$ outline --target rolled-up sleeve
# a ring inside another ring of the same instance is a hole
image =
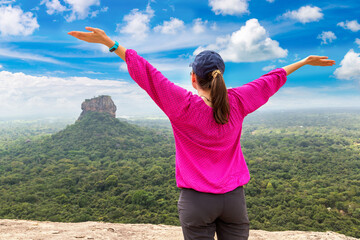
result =
[[[171,120],[176,118],[180,118],[186,115],[186,111],[189,106],[190,102],[191,92],[177,85],[170,81],[159,71],[154,67],[146,60],[142,57],[138,55],[136,51],[131,49],[127,49],[125,54],[125,58],[129,73],[131,77],[141,88],[145,90],[152,99],[169,118]]]
[[[282,68],[277,68],[267,73],[253,81],[242,86],[235,88],[231,88],[234,94],[238,100],[242,111],[244,116],[245,116],[261,107],[263,105],[268,101],[270,97],[274,95],[285,83],[287,79],[286,71]]]

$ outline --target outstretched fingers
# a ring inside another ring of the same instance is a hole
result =
[[[326,56],[315,56],[313,55],[308,57],[308,63],[309,65],[318,66],[331,66],[335,64],[335,61],[333,60],[328,59],[328,57]]]
[[[91,27],[85,27],[86,30],[93,32],[97,32],[99,29]]]
[[[72,31],[68,33],[70,35],[84,41],[92,43],[104,43],[108,38],[104,31],[100,29],[91,27],[85,27],[86,31],[87,30],[91,32]]]
[[[335,61],[333,60],[328,60],[322,59],[321,61],[324,65],[322,66],[331,66],[335,64]]]
[[[92,33],[89,33],[77,31],[72,31],[68,33],[68,34],[81,40],[88,41]]]

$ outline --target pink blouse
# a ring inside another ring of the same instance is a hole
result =
[[[250,180],[250,174],[243,155],[240,142],[243,120],[245,116],[254,111],[266,103],[270,97],[274,94],[285,84],[287,77],[286,71],[282,68],[275,69],[255,80],[242,86],[228,89],[228,94],[230,109],[229,122],[223,125],[215,122],[212,110],[199,96],[171,82],[147,61],[137,54],[135,50],[128,49],[125,54],[129,73],[132,78],[141,88],[145,90],[154,101],[168,117],[171,123],[175,139],[176,153],[176,179],[178,188],[191,188],[198,191],[219,194],[225,193],[245,184]]]

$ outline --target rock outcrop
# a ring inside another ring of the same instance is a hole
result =
[[[103,95],[91,99],[87,99],[82,103],[81,108],[83,110],[81,114],[80,115],[78,120],[81,120],[87,113],[92,112],[109,113],[112,117],[116,118],[116,110],[117,110],[116,106],[112,100],[110,96]]]

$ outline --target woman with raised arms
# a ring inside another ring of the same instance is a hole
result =
[[[330,60],[325,56],[309,56],[299,61],[284,67],[274,69],[255,80],[242,86],[227,89],[223,77],[225,66],[224,62],[219,54],[213,51],[204,51],[198,54],[192,64],[191,80],[192,86],[198,91],[197,95],[171,82],[159,71],[133,50],[125,48],[108,37],[102,29],[86,27],[89,32],[71,31],[70,35],[86,42],[104,44],[126,62],[130,76],[140,87],[144,89],[170,120],[174,134],[176,150],[176,178],[177,186],[181,189],[178,204],[179,217],[185,239],[214,239],[215,231],[219,240],[244,240],[249,238],[249,224],[243,187],[251,178],[241,149],[240,142],[243,121],[246,116],[260,107],[286,83],[287,76],[304,65],[321,66],[331,66],[335,64],[335,60]]]

